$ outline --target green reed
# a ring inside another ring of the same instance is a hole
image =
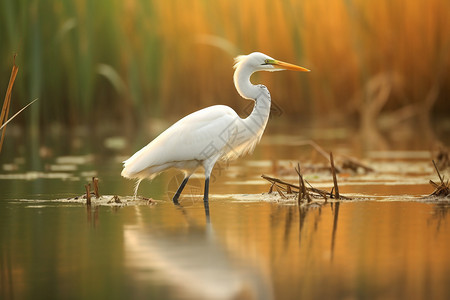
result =
[[[238,54],[261,51],[280,59],[302,65],[313,70],[308,74],[286,73],[282,75],[259,74],[257,78],[269,86],[274,100],[286,115],[295,118],[318,114],[343,118],[354,115],[369,102],[375,101],[369,82],[377,76],[384,76],[385,82],[377,89],[391,92],[384,108],[392,111],[410,104],[420,113],[422,109],[448,111],[450,104],[445,99],[449,97],[450,3],[445,0],[415,1],[313,0],[296,1],[224,0],[215,1],[101,0],[94,1],[82,0],[5,0],[0,3],[0,83],[6,86],[12,55],[17,54],[16,64],[23,70],[18,76],[14,93],[16,108],[35,98],[42,99],[30,108],[30,118],[21,120],[34,128],[56,122],[70,125],[93,124],[104,121],[138,123],[152,117],[178,117],[205,106],[222,103],[232,106],[241,114],[246,105],[235,92],[232,81],[232,58]],[[434,98],[429,95],[433,87],[437,92]]]

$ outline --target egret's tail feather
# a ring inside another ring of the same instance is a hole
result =
[[[127,178],[131,179],[134,178],[139,177],[137,176],[138,172],[136,172],[132,169],[130,165],[124,164],[124,167],[121,173],[121,176]]]

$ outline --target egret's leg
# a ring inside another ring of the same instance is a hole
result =
[[[204,196],[203,201],[204,199],[204,204],[206,219],[207,223],[211,222],[210,221],[209,204],[209,188],[210,176],[215,163],[218,158],[218,156],[216,156],[207,161],[203,162],[203,164],[205,171],[205,179]]]
[[[205,180],[204,195],[204,199],[202,199],[206,202],[208,202],[209,196],[209,178],[208,176]]]
[[[177,190],[173,198],[173,200],[172,198],[174,204],[179,204],[178,199],[185,186],[188,181],[190,176],[187,176],[183,181]]]
[[[204,203],[205,213],[207,220],[208,223],[209,221],[209,203],[208,199],[209,193],[209,178],[208,176],[205,180],[204,197]]]

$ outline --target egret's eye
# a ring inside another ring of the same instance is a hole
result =
[[[270,64],[270,60],[269,59],[265,59],[263,64],[261,65],[269,65]]]

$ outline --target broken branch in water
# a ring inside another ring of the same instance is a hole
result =
[[[430,196],[443,197],[449,197],[450,195],[450,185],[448,179],[446,183],[444,180],[444,177],[440,174],[439,170],[434,160],[432,160],[434,166],[440,181],[440,185],[430,180],[430,183],[435,189],[432,194],[428,195]]]
[[[299,162],[294,169],[298,176],[298,185],[293,184],[285,181],[278,178],[268,176],[264,174],[260,176],[271,183],[271,185],[269,189],[269,193],[271,193],[275,190],[284,200],[289,198],[282,192],[284,191],[288,194],[297,194],[296,199],[299,205],[303,199],[306,199],[309,204],[312,200],[312,198],[323,198],[326,204],[328,198],[343,199],[350,200],[350,198],[340,195],[338,187],[336,175],[337,171],[334,165],[334,161],[332,153],[330,153],[329,160],[330,160],[331,170],[333,177],[334,188],[331,192],[327,192],[319,189],[313,188],[303,177],[300,167]],[[307,183],[310,187],[305,187]]]
[[[269,190],[269,194],[275,191],[284,199],[290,199],[282,192],[285,191],[286,193],[290,190],[292,195],[294,195],[296,200],[299,204],[303,199],[307,200],[307,204],[311,202],[313,198],[319,199],[322,198],[327,202],[328,198],[332,198],[341,199],[349,200],[352,199],[339,194],[339,198],[338,198],[333,194],[329,192],[312,187],[305,179],[304,181],[303,175],[299,174],[299,186],[290,183],[277,178],[271,177],[264,174],[260,176],[271,183]],[[310,186],[308,188],[306,184]]]

